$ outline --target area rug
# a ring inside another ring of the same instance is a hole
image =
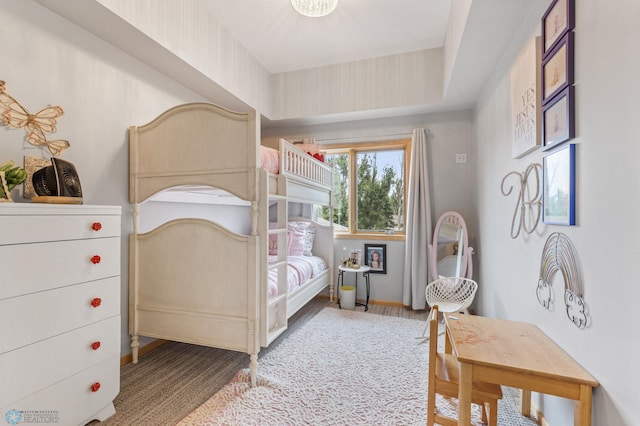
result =
[[[425,322],[354,311],[325,308],[259,359],[258,385],[252,389],[249,384],[249,369],[242,369],[229,384],[180,422],[179,426],[212,425],[424,425],[426,421],[426,406],[428,363],[428,344],[416,339],[424,329]],[[439,411],[455,413],[455,401],[439,397],[437,403]],[[472,424],[481,425],[479,408],[472,409]],[[520,424],[511,419],[509,425]]]

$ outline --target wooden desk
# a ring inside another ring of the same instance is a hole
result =
[[[531,391],[558,396],[575,400],[574,425],[586,426],[591,425],[592,389],[600,385],[593,377],[537,327],[533,324],[460,314],[445,314],[445,320],[447,333],[446,348],[457,357],[460,367],[459,404],[458,412],[460,425],[469,425],[471,408],[471,384],[473,379],[522,389],[521,413],[529,416],[530,396]]]

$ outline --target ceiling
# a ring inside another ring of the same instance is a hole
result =
[[[455,28],[460,38],[454,62],[450,70],[443,99],[439,102],[426,105],[398,107],[392,109],[344,113],[333,116],[308,118],[304,120],[281,120],[279,125],[310,124],[460,110],[473,108],[484,86],[519,33],[520,25],[540,1],[536,0],[464,0],[421,0],[340,0],[335,11],[324,18],[309,18],[298,14],[287,0],[200,0],[240,43],[271,73],[280,73],[422,50],[443,47],[448,29],[452,2],[462,2],[454,6],[468,7],[468,15],[463,29]]]
[[[322,116],[263,120],[265,126],[289,126],[333,123],[472,109],[480,96],[483,88],[518,43],[512,43],[522,37],[520,26],[530,13],[541,16],[548,0],[340,0],[335,11],[324,18],[310,18],[297,14],[288,0],[199,0],[247,51],[271,74],[275,74],[442,47],[451,33],[455,34],[455,40],[448,39],[446,54],[456,55],[445,66],[444,92],[440,100],[421,105],[398,105],[384,109],[344,112]],[[248,106],[237,97],[177,56],[104,7],[100,0],[34,0],[134,56],[205,97],[232,110],[242,110]],[[454,31],[449,30],[451,10],[456,17]],[[467,20],[459,20],[460,10],[464,11]]]
[[[434,48],[443,46],[452,0],[340,0],[335,11],[326,17],[311,18],[300,15],[293,8],[289,0],[201,0],[236,39],[271,73],[292,71]]]

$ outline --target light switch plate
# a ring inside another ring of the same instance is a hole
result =
[[[465,153],[457,153],[456,156],[456,163],[467,163],[467,154]]]

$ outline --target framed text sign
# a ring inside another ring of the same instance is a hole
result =
[[[540,37],[535,37],[525,47],[516,60],[510,72],[512,135],[512,152],[513,158],[519,158],[534,150],[540,146],[541,140],[539,128],[540,118],[539,73],[538,60],[540,48]]]

